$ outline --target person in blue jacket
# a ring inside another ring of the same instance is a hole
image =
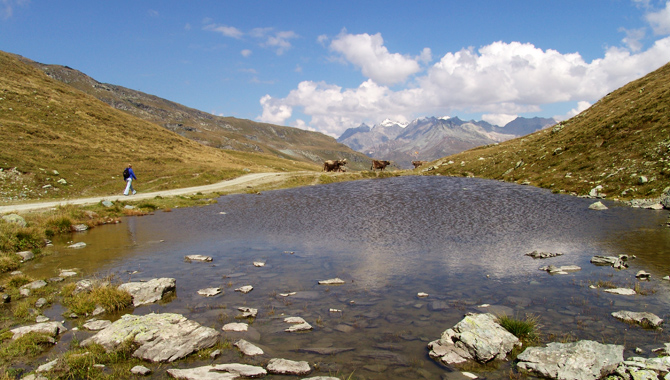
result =
[[[124,195],[128,196],[131,191],[133,195],[136,194],[136,190],[134,189],[132,185],[132,181],[137,179],[132,168],[132,164],[129,164],[126,170],[123,171],[124,179],[127,183],[124,193]]]

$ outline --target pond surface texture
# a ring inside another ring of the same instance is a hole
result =
[[[136,308],[132,313],[176,312],[220,331],[223,324],[236,321],[238,305],[260,309],[247,335],[228,335],[233,343],[241,336],[262,348],[266,354],[262,359],[241,358],[236,349],[228,350],[213,363],[242,362],[257,364],[274,357],[307,361],[316,369],[310,376],[326,375],[370,379],[440,378],[451,371],[428,357],[427,343],[461,320],[466,312],[488,312],[522,317],[528,313],[539,317],[543,342],[587,339],[626,345],[625,357],[633,356],[636,346],[649,358],[651,349],[670,341],[668,334],[620,322],[609,315],[618,310],[648,311],[668,320],[670,282],[660,279],[670,273],[670,229],[663,226],[668,212],[634,209],[605,202],[611,209],[599,212],[587,209],[594,200],[554,194],[547,190],[488,180],[441,177],[399,177],[222,197],[217,204],[199,208],[176,209],[151,216],[126,218],[122,223],[72,235],[69,239],[88,243],[84,250],[67,250],[63,241],[28,274],[35,276],[53,277],[55,268],[81,267],[86,276],[115,274],[122,282],[170,276],[177,279],[177,295],[172,301]],[[631,288],[636,285],[635,274],[640,268],[652,273],[651,281],[639,284],[648,295],[622,296],[588,288],[600,280]],[[629,269],[621,271],[589,264],[592,255],[636,255]],[[485,378],[510,378],[510,362],[483,367],[471,366],[465,368]],[[300,316],[315,328],[306,333],[287,333],[283,317]],[[551,275],[537,268],[548,265],[579,265],[583,270],[565,275]],[[534,250],[564,253],[560,257],[537,260],[524,255]],[[199,254],[213,257],[213,263],[184,262],[184,255]],[[198,296],[198,289],[221,286],[223,293],[214,297]],[[177,362],[176,367],[188,368],[211,363],[190,359]],[[310,348],[351,349],[338,354],[320,355]],[[339,277],[347,283],[339,286],[317,285],[319,281]],[[244,284],[255,287],[248,295],[233,291]],[[170,366],[163,365],[153,376],[162,377]],[[265,267],[253,267],[254,261],[265,262]],[[420,291],[430,295],[424,299],[416,296]],[[280,293],[298,292],[286,298]]]

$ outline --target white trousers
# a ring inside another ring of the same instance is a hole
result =
[[[127,181],[127,185],[124,192],[124,195],[128,195],[130,191],[133,194],[137,193],[136,192],[133,187],[132,184],[133,179],[132,178],[128,178]]]

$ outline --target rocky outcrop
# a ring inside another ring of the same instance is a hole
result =
[[[595,380],[612,373],[623,360],[623,353],[624,347],[619,345],[602,344],[593,341],[586,340],[572,343],[550,343],[545,347],[529,347],[517,357],[518,361],[517,369],[528,372],[533,375],[554,379],[569,380]]]
[[[197,322],[189,320],[181,315],[171,313],[151,314],[139,316],[127,314],[109,326],[100,331],[95,335],[83,341],[80,345],[85,346],[95,343],[102,345],[106,350],[113,350],[128,339],[140,346],[132,356],[153,362],[170,362],[184,357],[195,351],[213,346],[219,340],[219,333],[214,329],[202,326]]]
[[[617,269],[624,269],[628,267],[628,263],[627,262],[629,257],[626,255],[620,255],[619,257],[611,256],[600,256],[596,255],[591,258],[590,262],[595,265],[602,266],[611,266]]]
[[[440,339],[429,343],[430,355],[433,359],[438,359],[445,364],[456,364],[465,362],[469,360],[474,360],[480,363],[485,363],[495,359],[504,360],[509,352],[515,347],[521,345],[520,340],[498,324],[494,315],[487,313],[483,314],[470,314],[453,327],[443,332]]]
[[[133,304],[135,307],[155,302],[161,299],[167,293],[176,290],[176,280],[173,278],[161,278],[159,279],[155,279],[145,282],[133,282],[125,283],[119,286],[118,289],[130,293],[133,299]]]
[[[658,380],[670,378],[668,374],[670,371],[670,357],[666,356],[664,357],[652,358],[632,357],[628,358],[618,366],[614,374],[608,377],[609,380]]]

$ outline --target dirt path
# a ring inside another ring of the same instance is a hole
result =
[[[208,193],[220,191],[231,191],[240,190],[252,186],[256,186],[276,182],[280,182],[294,176],[309,175],[315,175],[315,172],[283,172],[281,173],[259,173],[249,174],[230,180],[219,182],[214,184],[192,187],[143,193],[139,192],[135,195],[131,196],[125,196],[121,194],[96,197],[73,199],[45,202],[32,203],[4,206],[0,206],[0,214],[4,214],[12,212],[22,212],[56,207],[60,205],[79,205],[94,204],[106,200],[114,201],[123,200],[134,200],[151,199],[157,196],[172,196],[196,193]]]

